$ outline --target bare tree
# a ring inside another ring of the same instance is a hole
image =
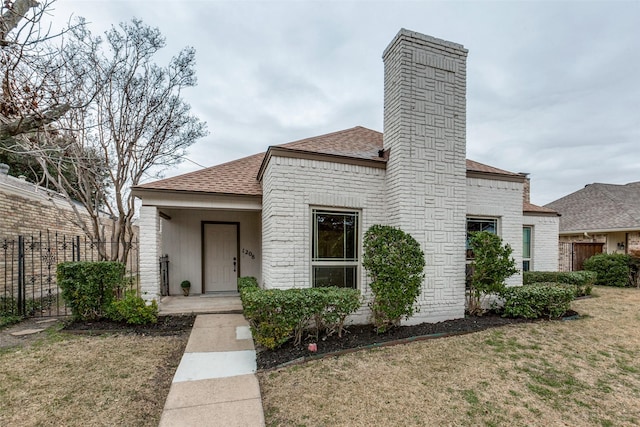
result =
[[[186,47],[170,60],[167,66],[159,66],[154,61],[155,54],[165,46],[165,40],[158,29],[144,25],[140,20],[135,19],[106,31],[104,38],[93,36],[85,25],[75,26],[66,42],[60,59],[64,72],[57,80],[72,83],[75,101],[54,132],[49,132],[49,139],[64,150],[64,156],[38,155],[49,181],[69,199],[76,199],[91,214],[88,222],[79,213],[78,218],[86,233],[105,241],[115,242],[111,248],[101,253],[104,258],[125,260],[133,237],[132,223],[135,211],[134,200],[129,187],[139,184],[142,178],[180,162],[189,146],[207,133],[205,123],[191,114],[190,107],[181,97],[184,88],[195,86],[195,50]],[[101,226],[101,216],[106,214],[114,219],[114,225],[109,232]],[[68,182],[70,176],[77,176],[78,183]],[[69,168],[73,168],[73,174],[64,174]]]
[[[19,144],[13,145],[17,137],[28,135],[48,124],[57,121],[71,108],[60,91],[59,81],[52,77],[60,63],[56,57],[57,48],[50,42],[62,33],[51,34],[51,29],[42,25],[42,18],[50,9],[55,0],[44,0],[39,3],[33,0],[3,0],[0,10],[0,141],[3,145],[18,151],[23,147]]]

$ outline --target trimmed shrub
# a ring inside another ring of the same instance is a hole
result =
[[[573,288],[565,286],[561,286],[554,283],[535,283],[525,286],[508,287],[501,292],[501,296],[504,300],[503,317],[510,317],[538,318],[542,317],[555,318],[559,317],[569,309],[571,301],[574,299],[575,292]]]
[[[469,281],[469,289],[467,293],[467,311],[473,315],[480,315],[484,312],[483,301],[488,295],[499,294],[506,288],[505,280],[518,272],[510,245],[502,243],[502,239],[497,235],[486,231],[470,233],[469,244],[473,252],[474,256],[470,266],[472,272]]]
[[[588,271],[592,271],[597,273],[596,285],[622,287],[628,286],[630,281],[630,270],[631,256],[624,254],[597,254],[586,260],[583,265],[584,269]]]
[[[251,276],[247,276],[245,277],[241,277],[237,279],[237,284],[238,292],[242,293],[241,292],[246,289],[259,289],[259,286],[256,278]]]
[[[425,259],[419,243],[411,236],[399,229],[390,226],[378,225],[372,225],[365,234],[364,239],[363,266],[369,273],[372,279],[370,286],[373,293],[373,299],[370,304],[373,315],[373,321],[377,331],[381,333],[391,327],[399,325],[401,318],[408,318],[416,312],[415,304],[421,291],[424,278]]]
[[[346,317],[355,312],[361,305],[359,290],[332,287],[324,288],[293,289],[283,290],[266,290],[260,289],[253,285],[250,280],[242,281],[240,286],[244,315],[249,321],[254,338],[260,345],[270,349],[276,348],[293,338],[295,346],[301,344],[303,332],[311,326],[317,336],[322,329],[329,334],[336,333],[341,337]]]
[[[556,283],[574,287],[575,289],[576,297],[590,295],[591,293],[597,277],[596,273],[592,271],[583,271],[561,272],[553,271],[549,272],[539,271],[528,271],[523,273],[523,285],[528,285],[536,283]]]
[[[106,317],[111,320],[118,322],[124,322],[128,324],[139,325],[157,323],[158,307],[156,300],[152,301],[151,305],[147,305],[143,298],[137,295],[137,291],[133,290],[128,290],[122,299],[113,301],[106,313]]]
[[[57,276],[58,284],[62,291],[62,297],[71,309],[73,318],[77,320],[97,320],[105,317],[108,309],[114,300],[114,296],[122,285],[125,272],[124,264],[117,262],[105,261],[101,262],[69,262],[58,264],[57,269]]]

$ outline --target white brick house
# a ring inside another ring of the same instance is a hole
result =
[[[368,298],[370,281],[361,265],[363,234],[372,224],[387,224],[401,228],[419,241],[426,257],[426,275],[419,301],[420,311],[409,322],[435,321],[463,317],[465,300],[466,231],[493,230],[513,247],[515,260],[526,269],[557,270],[558,216],[554,211],[529,204],[527,175],[501,170],[466,159],[466,50],[460,45],[402,29],[383,53],[385,72],[384,133],[358,127],[272,147],[262,153],[207,169],[135,187],[134,192],[142,201],[140,224],[141,242],[141,280],[147,299],[159,296],[158,256],[168,253],[170,261],[170,294],[178,294],[181,280],[190,280],[194,294],[235,292],[236,277],[254,275],[265,289],[334,285],[358,288]],[[354,321],[367,321],[368,313],[364,307]],[[522,283],[520,274],[508,280],[515,285]]]

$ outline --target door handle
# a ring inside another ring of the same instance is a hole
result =
[[[233,259],[233,271],[236,272],[236,267],[237,261],[235,256]]]

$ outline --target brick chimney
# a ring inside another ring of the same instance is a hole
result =
[[[526,203],[530,203],[530,180],[529,173],[522,172],[518,173],[523,176],[525,179],[523,185],[523,201]]]
[[[426,258],[426,277],[419,303],[421,312],[408,322],[435,321],[463,317],[465,296],[466,184],[466,64],[467,50],[461,45],[414,32],[402,29],[391,42],[383,54],[385,70],[384,97],[384,148],[389,151],[386,175],[386,195],[389,224],[401,228],[420,242]]]

